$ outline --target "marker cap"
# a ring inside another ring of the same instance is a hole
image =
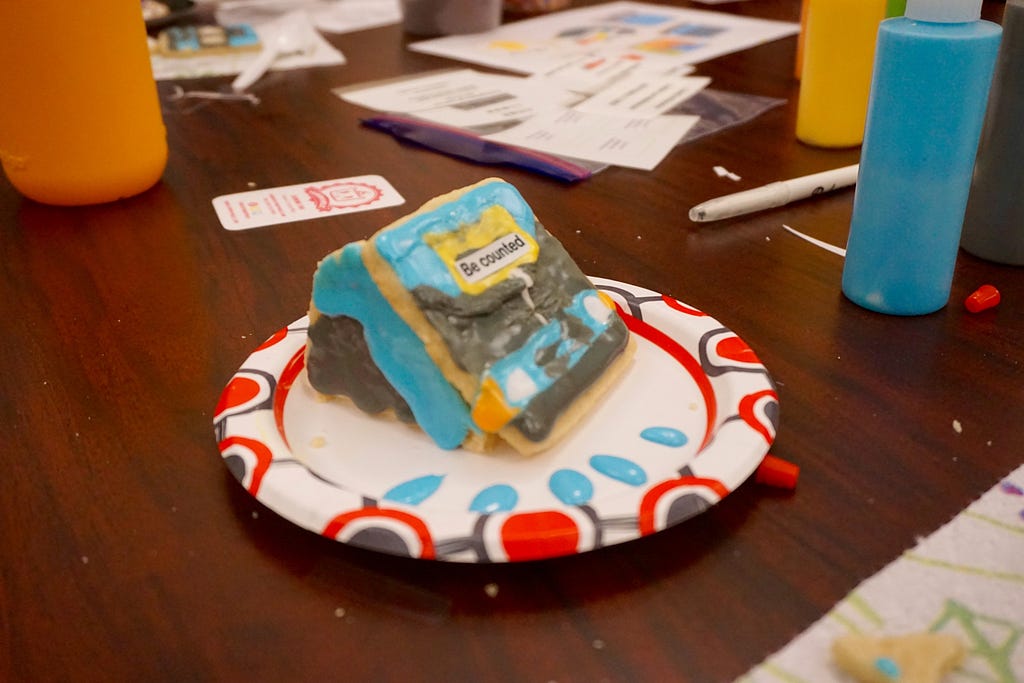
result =
[[[908,19],[939,23],[960,23],[979,20],[981,15],[982,0],[907,0],[905,15]]]

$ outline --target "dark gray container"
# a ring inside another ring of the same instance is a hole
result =
[[[476,33],[492,30],[500,25],[502,17],[502,0],[402,0],[404,30],[411,34],[421,36],[437,36]]]
[[[972,181],[961,238],[961,246],[968,252],[985,259],[1005,264],[1024,265],[1024,0],[1007,0],[1003,17],[1003,36],[998,55]]]

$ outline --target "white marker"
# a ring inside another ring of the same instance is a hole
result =
[[[856,184],[859,164],[849,166],[788,180],[776,182],[757,188],[716,198],[693,207],[689,213],[689,218],[695,222],[706,222],[728,218],[784,205],[794,201],[829,192]]]

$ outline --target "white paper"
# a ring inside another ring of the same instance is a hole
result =
[[[695,116],[660,115],[662,111],[697,92],[709,82],[707,78],[665,77],[649,76],[645,73],[628,72],[591,98],[591,112],[568,108],[580,98],[548,80],[484,74],[470,69],[459,69],[337,92],[345,100],[375,110],[414,115],[419,118],[462,128],[475,128],[498,124],[509,124],[513,127],[484,137],[494,141],[576,159],[650,170],[656,166],[699,119]],[[647,97],[656,92],[662,97]]]
[[[486,74],[469,69],[439,72],[421,77],[405,79],[359,89],[346,89],[338,91],[339,96],[346,101],[375,110],[399,113],[410,113],[443,107],[449,107],[471,102],[498,101],[511,98],[523,79],[517,77]]]
[[[243,23],[257,25],[274,19],[288,12],[300,9],[306,11],[316,28],[329,33],[345,33],[399,23],[403,17],[399,0],[228,0],[217,5],[215,17],[220,24]]]
[[[402,19],[402,9],[399,0],[334,0],[330,2],[321,2],[319,6],[310,11],[310,16],[318,29],[330,33],[346,33],[400,23]]]
[[[406,201],[387,180],[377,174],[248,191],[219,196],[212,200],[215,211],[223,227],[228,230],[238,231],[278,224],[400,205]]]
[[[561,64],[580,56],[635,59],[660,68],[681,64],[695,64],[726,54],[799,33],[799,24],[746,17],[704,10],[685,9],[637,2],[622,1],[553,13],[536,18],[507,24],[487,33],[451,36],[413,43],[409,47],[413,50],[529,74],[544,73]]]
[[[628,56],[596,57],[582,55],[554,65],[529,77],[532,82],[543,82],[562,87],[570,91],[588,95],[596,93],[621,79],[626,78],[640,71],[651,72],[645,65],[644,60]],[[693,72],[696,67],[680,64],[677,68],[656,73],[662,76],[680,76]]]
[[[699,117],[669,115],[646,119],[630,119],[570,110],[541,115],[510,129],[485,137],[492,140],[548,153],[638,169],[653,170],[697,121]]]
[[[621,79],[575,106],[575,110],[593,113],[640,118],[651,118],[665,113],[691,97],[710,84],[711,79],[707,77],[647,77],[642,74]]]
[[[530,84],[524,79],[516,79],[520,81],[503,96],[499,95],[460,103],[456,105],[415,111],[417,117],[451,126],[466,128],[480,128],[502,124],[518,123],[537,116],[558,111],[575,105],[582,97],[556,87],[552,87],[542,83]]]
[[[513,97],[486,104],[471,103],[455,106],[430,109],[416,112],[416,117],[438,123],[461,128],[481,128],[500,124],[521,122],[546,113],[563,110],[565,106],[558,103],[530,98]]]
[[[357,89],[347,88],[336,91],[346,101],[379,111],[416,115],[420,118],[456,127],[473,128],[519,122],[537,115],[571,106],[583,98],[556,85],[529,81],[520,77],[486,74],[469,69],[462,69],[435,73],[426,76],[390,82]]]

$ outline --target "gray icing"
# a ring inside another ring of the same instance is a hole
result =
[[[309,344],[306,360],[307,375],[315,390],[323,394],[348,396],[362,410],[373,415],[392,408],[400,421],[411,423],[415,420],[407,403],[387,380],[373,361],[365,341],[362,323],[345,315],[333,316],[320,315],[308,330]]]
[[[533,399],[527,407],[510,422],[528,439],[535,442],[543,440],[547,436],[558,416],[580,392],[598,379],[607,367],[611,359],[616,358],[624,349],[628,339],[628,332],[620,319],[616,319],[614,324],[593,342],[590,349],[562,380],[556,383]]]
[[[454,298],[426,285],[412,290],[416,302],[447,345],[455,362],[464,370],[478,377],[493,363],[521,346],[548,321],[559,320],[563,329],[563,338],[581,344],[587,344],[592,334],[587,326],[564,310],[578,292],[593,287],[558,241],[538,222],[536,226],[536,238],[540,248],[537,262],[519,268],[525,277],[511,277],[477,295],[462,294]],[[591,343],[591,347],[568,373],[565,360],[555,358],[556,345],[538,351],[538,364],[549,376],[561,378],[531,402],[512,422],[529,440],[540,441],[547,435],[561,411],[602,374],[612,360],[624,349],[628,339],[628,332],[621,320],[615,317],[611,326]]]
[[[450,314],[462,318],[484,315],[504,305],[507,300],[520,298],[526,285],[522,279],[509,279],[496,284],[478,296],[462,296],[453,298],[433,288],[424,286],[417,288],[414,295],[420,308],[446,316]],[[523,272],[532,277],[534,269],[531,263],[520,268]]]
[[[454,359],[464,371],[479,376],[490,364],[506,355],[511,350],[519,347],[548,320],[563,317],[562,309],[569,304],[576,293],[591,287],[589,282],[568,255],[560,243],[538,222],[536,226],[536,238],[540,248],[537,262],[520,268],[535,283],[529,290],[529,300],[522,297],[526,282],[519,278],[511,278],[476,295],[463,294],[453,298],[432,287],[422,286],[413,289],[413,295],[417,304],[444,340]]]

